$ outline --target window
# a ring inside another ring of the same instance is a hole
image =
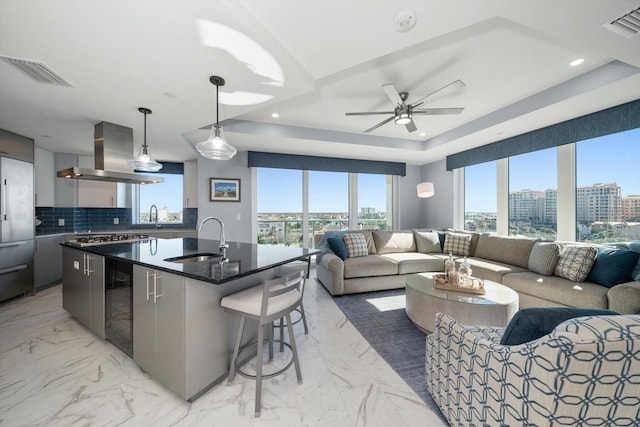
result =
[[[150,214],[151,206],[154,205],[158,208],[158,222],[165,224],[183,223],[183,175],[181,171],[180,173],[160,173],[154,174],[164,178],[164,182],[156,184],[134,186],[134,190],[133,194],[134,200],[134,223],[148,223],[150,219]],[[146,172],[143,174],[150,174]]]
[[[464,171],[465,216],[464,220],[465,230],[483,232],[496,232],[497,200],[497,191],[496,187],[497,177],[497,163],[494,161],[466,167]]]
[[[612,242],[617,241],[640,240],[640,180],[638,176],[638,158],[640,158],[640,129],[631,130],[579,142],[576,145],[576,209],[577,231],[576,240],[581,241]]]
[[[257,168],[257,182],[258,244],[283,244],[289,246],[302,246],[303,237],[302,228],[302,200],[303,196],[302,185],[302,171],[298,170],[266,168]]]
[[[337,172],[309,171],[309,207],[310,225],[315,231],[336,230],[345,229],[349,228],[349,174],[345,172]]]
[[[392,228],[392,220],[391,216],[392,208],[392,175],[368,174],[357,174],[357,187],[358,201],[357,208],[358,228],[363,229],[377,229],[384,230]]]
[[[556,147],[515,156],[509,158],[509,234],[555,240],[557,232],[557,150]]]

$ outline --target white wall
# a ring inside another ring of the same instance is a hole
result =
[[[413,166],[407,165],[406,170],[406,176],[398,178],[399,182],[398,189],[399,194],[397,200],[397,204],[396,211],[398,216],[397,229],[411,229],[420,227],[421,207],[421,200],[417,196],[417,183],[422,182],[421,173],[421,166]]]
[[[442,229],[453,227],[453,201],[454,191],[453,172],[446,170],[446,159],[425,165],[421,166],[421,181],[429,181],[434,183],[435,194],[432,198],[420,199],[420,223],[417,227],[424,228]]]
[[[198,225],[205,217],[214,216],[222,220],[225,225],[225,238],[231,242],[252,242],[252,230],[255,226],[251,221],[252,197],[251,169],[247,167],[247,152],[239,152],[233,159],[226,161],[211,160],[198,156],[197,180],[198,194]],[[228,202],[210,201],[210,178],[232,178],[241,180],[240,202]],[[209,221],[197,237],[201,238],[218,240],[220,235],[219,225],[214,221]],[[241,219],[236,219],[239,214]]]

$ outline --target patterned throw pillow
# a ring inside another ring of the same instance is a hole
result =
[[[369,255],[368,248],[366,238],[363,234],[357,233],[351,234],[344,234],[343,239],[347,249],[348,257],[360,257]]]
[[[472,234],[452,233],[446,233],[444,245],[442,252],[446,254],[451,253],[454,255],[466,256],[470,256]]]
[[[558,244],[551,242],[536,242],[532,248],[528,262],[528,269],[533,272],[548,276],[553,275],[560,256],[560,252]]]
[[[567,245],[562,252],[558,261],[554,274],[559,277],[565,278],[572,281],[579,282],[583,282],[589,273],[597,255],[597,251],[595,247],[587,246],[577,246]]]

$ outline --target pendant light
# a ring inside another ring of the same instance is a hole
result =
[[[197,151],[205,158],[216,160],[229,160],[237,153],[236,149],[225,141],[222,128],[219,124],[218,110],[219,106],[218,91],[219,87],[225,85],[225,81],[222,77],[216,76],[210,76],[209,81],[216,86],[216,124],[212,126],[211,132],[207,140],[199,143],[196,146]]]
[[[148,148],[146,140],[147,138],[147,114],[152,114],[151,110],[145,107],[141,107],[137,110],[144,114],[144,142],[138,155],[133,159],[128,161],[128,164],[132,166],[136,171],[156,172],[162,169],[163,165],[155,161],[148,152]]]

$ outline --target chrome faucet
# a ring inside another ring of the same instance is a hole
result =
[[[230,246],[226,242],[224,232],[224,223],[218,218],[211,216],[202,220],[198,228],[198,232],[202,231],[203,226],[206,222],[210,220],[214,220],[218,222],[220,226],[220,231],[219,248],[220,254],[222,258],[221,262],[225,262],[228,261],[226,257],[226,249]]]
[[[157,229],[159,228],[158,221],[158,209],[156,205],[154,203],[152,206],[151,204],[149,215],[149,222],[151,222],[152,218],[152,213],[155,207],[155,228]]]

